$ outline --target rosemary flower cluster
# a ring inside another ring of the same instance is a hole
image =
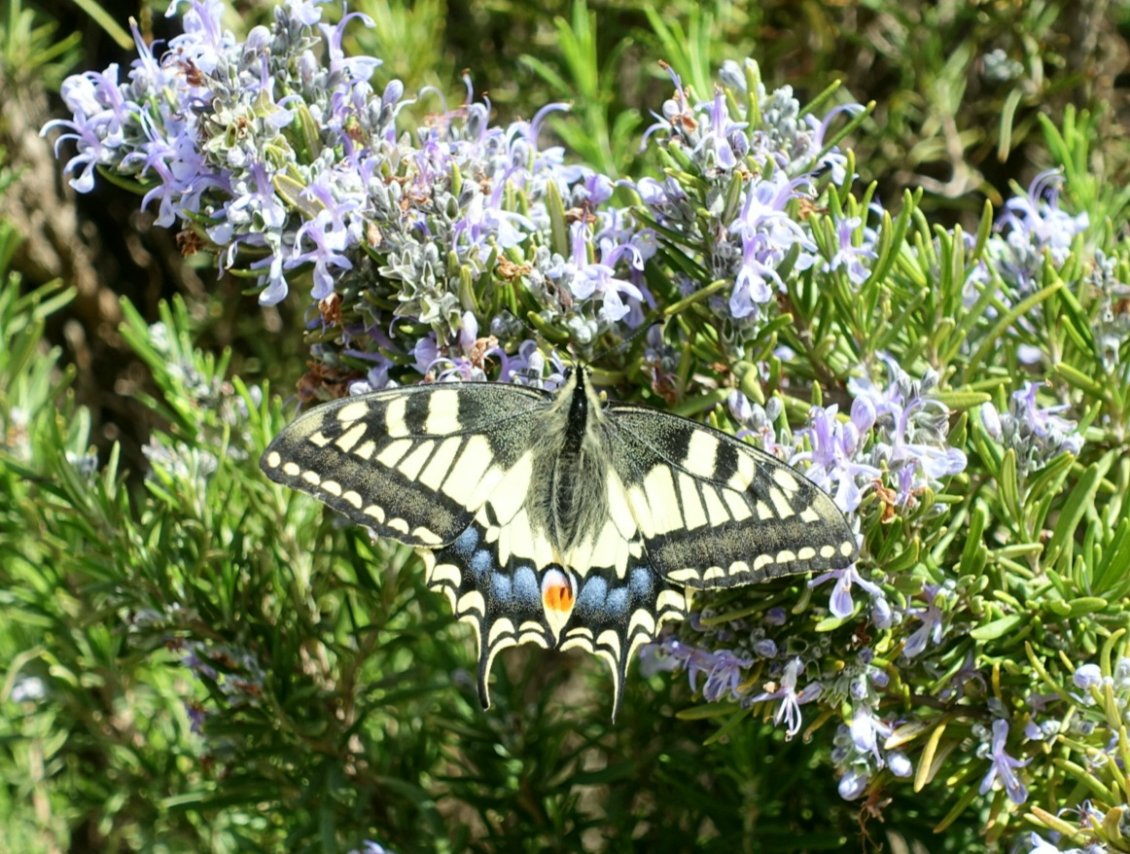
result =
[[[62,92],[73,118],[50,123],[78,150],[65,166],[76,190],[90,191],[96,168],[138,180],[160,226],[180,225],[184,248],[212,250],[220,270],[251,276],[265,305],[279,302],[296,282],[306,283],[310,297],[308,333],[313,357],[336,379],[369,390],[414,374],[445,378],[543,382],[560,346],[582,356],[613,347],[672,304],[717,279],[730,282],[728,295],[710,302],[731,339],[740,340],[777,314],[771,298],[787,277],[811,271],[863,280],[876,235],[853,218],[839,221],[837,244],[822,251],[800,207],[817,197],[821,180],[843,181],[846,157],[824,140],[837,114],[860,112],[858,105],[834,109],[822,119],[804,113],[788,88],[766,92],[752,62],[726,64],[712,98],[698,102],[672,72],[675,90],[646,136],[664,157],[688,167],[685,177],[614,182],[586,167],[567,163],[562,148],[542,145],[544,118],[566,105],[549,103],[528,120],[493,126],[489,101],[476,101],[468,79],[466,102],[451,108],[434,90],[408,95],[395,79],[376,92],[371,81],[380,60],[343,54],[346,29],[372,23],[356,12],[326,24],[320,2],[297,0],[278,6],[272,26],[254,27],[242,41],[223,28],[220,0],[182,2],[184,32],[159,51],[136,33],[138,57],[124,75],[117,66],[68,78]],[[673,249],[702,268],[702,276],[668,275],[658,256]],[[421,125],[408,117],[434,108]]]

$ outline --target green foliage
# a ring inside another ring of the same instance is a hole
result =
[[[781,427],[800,424],[812,401],[790,384],[816,379],[834,400],[850,372],[890,352],[909,370],[942,375],[940,398],[954,413],[949,440],[969,455],[969,470],[901,517],[875,492],[864,506],[870,567],[895,580],[887,594],[901,607],[922,607],[925,584],[953,582],[940,606],[953,641],[930,677],[904,674],[900,642],[879,638],[875,661],[893,680],[887,712],[900,722],[884,745],[913,759],[911,780],[878,775],[864,802],[844,802],[836,792],[830,714],[808,716],[804,737],[788,742],[772,724],[773,705],[698,704],[682,677],[632,675],[620,720],[610,725],[599,662],[521,649],[507,654],[490,714],[474,698],[470,642],[408,552],[338,525],[314,503],[265,483],[255,461],[293,409],[251,382],[261,371],[292,383],[293,363],[275,357],[259,322],[241,325],[233,352],[212,355],[198,343],[225,308],[209,297],[164,304],[152,325],[127,301],[120,335],[153,378],[144,393],[147,469],[127,472],[115,447],[100,460],[92,453],[97,417],[76,403],[75,374],[45,331],[75,296],[64,284],[28,287],[10,270],[18,240],[0,226],[0,683],[0,835],[10,850],[349,850],[372,838],[394,850],[817,850],[848,847],[958,851],[1001,850],[1034,829],[1067,845],[1127,850],[1128,753],[1130,546],[1130,357],[1125,330],[1126,296],[1101,285],[1130,282],[1125,148],[1112,143],[1102,110],[1054,109],[1066,99],[1092,100],[1092,54],[1067,52],[1079,4],[769,3],[711,7],[679,1],[659,16],[645,6],[373,3],[358,4],[378,25],[353,37],[389,62],[377,75],[458,91],[451,71],[469,65],[504,111],[527,114],[550,99],[574,101],[553,127],[577,155],[612,175],[638,172],[637,136],[662,56],[704,97],[719,61],[755,53],[775,79],[820,93],[836,71],[850,93],[878,103],[857,134],[858,169],[894,188],[925,183],[937,196],[908,192],[880,223],[874,273],[857,289],[842,278],[789,277],[786,320],[765,326],[735,366],[735,383],[755,401],[784,400]],[[1047,257],[1030,292],[1005,291],[976,273],[993,248],[993,211],[973,189],[997,200],[1028,158],[1062,166],[1066,206],[1091,222],[1061,264]],[[1001,411],[1024,378],[1048,382],[1040,400],[1066,403],[1086,434],[1084,449],[1031,464],[992,435],[979,414],[988,401]],[[848,666],[867,626],[861,612],[832,619],[805,584],[714,596],[702,623],[708,631],[783,604]],[[76,47],[13,1],[4,24],[3,77],[56,86]],[[1054,727],[1034,742],[1014,728],[1007,749],[1025,757],[1029,802],[1017,808],[1001,790],[980,797],[987,713]],[[708,287],[668,310],[691,343],[678,356],[679,393],[726,354],[700,303],[715,293]],[[874,186],[857,195],[830,187],[826,210],[811,213],[823,249],[835,247],[834,215],[865,215]],[[973,235],[941,227],[927,214],[940,205],[965,205]],[[940,695],[975,662],[958,703]],[[687,395],[683,411],[694,415],[721,399]],[[1046,372],[1020,359],[1024,345],[1046,354]],[[1080,688],[1074,675],[1090,663],[1099,676]]]
[[[257,455],[288,418],[277,399],[224,374],[228,358],[194,350],[191,314],[178,298],[150,326],[126,303],[122,334],[151,370],[155,392],[142,397],[159,422],[146,449],[150,469],[141,477],[119,470],[116,450],[100,463],[90,457],[89,415],[72,401],[71,378],[42,340],[44,321],[73,295],[54,286],[19,297],[19,282],[10,276],[0,293],[0,317],[11,345],[0,359],[0,572],[0,654],[7,663],[0,692],[0,825],[21,850],[73,846],[122,851],[162,846],[172,850],[349,850],[371,837],[399,852],[438,850],[571,850],[644,844],[658,850],[685,850],[745,835],[767,851],[839,847],[859,833],[855,807],[840,800],[826,767],[800,742],[785,746],[771,725],[757,724],[711,737],[712,722],[675,716],[688,697],[682,680],[632,678],[620,720],[612,726],[599,661],[523,650],[507,654],[490,714],[481,713],[469,673],[472,653],[465,630],[451,624],[445,601],[424,588],[418,562],[402,549],[371,541],[357,528],[341,528],[312,501],[268,484],[257,471]],[[927,839],[940,814],[932,804],[898,807],[899,835]],[[970,826],[949,838],[946,850],[976,850]]]

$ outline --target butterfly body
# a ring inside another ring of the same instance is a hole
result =
[[[619,703],[628,664],[638,648],[655,637],[663,623],[686,615],[684,588],[709,588],[751,583],[786,574],[848,566],[857,553],[853,534],[832,500],[782,462],[718,431],[677,416],[638,406],[602,404],[584,369],[576,369],[556,393],[499,383],[448,383],[393,389],[336,401],[303,414],[273,441],[260,462],[270,478],[312,494],[375,532],[415,547],[424,559],[429,586],[446,594],[457,616],[475,627],[479,649],[479,690],[485,706],[489,704],[488,677],[495,655],[506,647],[526,643],[557,649],[583,648],[607,660],[614,678],[614,709]]]

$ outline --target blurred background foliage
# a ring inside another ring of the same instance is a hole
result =
[[[809,749],[764,725],[719,737],[715,723],[674,718],[690,697],[683,681],[633,678],[618,726],[608,727],[604,692],[591,690],[569,656],[508,654],[491,715],[478,712],[461,632],[402,552],[385,553],[358,530],[340,530],[310,502],[278,499],[247,463],[287,419],[266,393],[271,381],[286,394],[303,371],[297,304],[263,311],[238,282],[183,262],[173,234],[153,227],[134,194],[104,181],[86,198],[72,194],[38,128],[57,111],[57,88],[66,73],[129,60],[126,20],[134,15],[147,37],[168,38],[165,3],[3,1],[0,11],[0,301],[0,403],[7,459],[0,488],[0,709],[0,808],[7,850],[348,850],[368,835],[398,850],[730,850],[741,833],[767,852],[850,847],[932,851],[981,851],[978,821],[966,814],[941,839],[930,832],[949,808],[931,797],[885,804],[846,804]],[[1094,112],[1099,130],[1092,155],[1117,187],[1130,181],[1129,0],[932,2],[897,0],[712,3],[539,3],[357,0],[377,26],[349,29],[354,49],[384,58],[376,80],[402,79],[410,91],[429,84],[460,103],[465,69],[505,122],[558,99],[573,102],[550,126],[578,157],[611,174],[640,174],[639,132],[671,86],[658,61],[666,59],[703,98],[721,61],[754,56],[769,87],[791,84],[803,100],[842,79],[845,100],[875,101],[875,111],[850,141],[860,174],[890,200],[910,185],[925,188],[920,207],[939,223],[959,222],[974,232],[985,198],[997,202],[1050,163],[1037,122],[1042,113],[1058,124],[1068,104]],[[242,31],[270,16],[270,2],[233,3],[229,26]],[[221,729],[195,736],[205,700],[230,707]],[[209,460],[184,455],[204,437],[225,452]],[[160,592],[169,588],[191,606],[170,612]],[[108,616],[137,629],[125,635],[105,629]],[[51,690],[51,714],[39,712],[36,692]],[[211,637],[187,650],[175,639]]]

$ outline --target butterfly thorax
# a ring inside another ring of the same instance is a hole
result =
[[[607,492],[604,488],[609,444],[608,427],[602,413],[601,402],[588,382],[584,371],[579,369],[571,372],[544,421],[544,435],[534,437],[537,444],[533,466],[533,483],[528,510],[533,528],[542,530],[558,555],[566,556],[594,531],[598,531],[607,515]]]

